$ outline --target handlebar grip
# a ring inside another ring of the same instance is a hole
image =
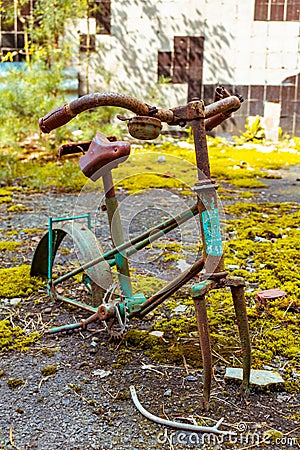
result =
[[[47,114],[43,117],[39,119],[39,126],[42,132],[47,133],[54,129],[64,125],[69,122],[72,118],[76,116],[76,114],[72,113],[70,109],[68,104],[65,104],[53,110]]]
[[[231,96],[218,100],[219,101],[213,103],[206,106],[205,107],[205,116],[206,118],[210,118],[216,115],[216,114],[232,112],[236,111],[240,107],[241,103],[241,101],[239,97],[235,96]]]

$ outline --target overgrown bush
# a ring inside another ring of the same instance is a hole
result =
[[[49,71],[43,63],[34,63],[30,65],[25,64],[16,68],[13,67],[6,72],[5,84],[1,91],[0,118],[1,146],[12,146],[28,135],[38,131],[37,120],[45,113],[64,101],[63,95],[59,91],[59,87],[62,80],[62,72],[59,66],[52,67]]]

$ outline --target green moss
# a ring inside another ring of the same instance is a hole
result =
[[[175,177],[165,177],[162,175],[154,173],[146,173],[142,174],[138,174],[134,176],[126,178],[121,181],[119,185],[123,188],[127,190],[131,193],[139,192],[139,191],[151,188],[180,188],[184,187],[184,183],[183,183]]]
[[[68,248],[64,247],[60,247],[60,251],[61,255],[65,255],[64,256],[72,253],[72,251]],[[78,281],[80,281],[79,279]]]
[[[153,187],[183,189],[179,192],[186,194],[190,193],[190,187],[194,185],[197,175],[195,165],[195,156],[193,148],[178,146],[176,141],[172,142],[157,141],[153,144],[148,144],[132,149],[131,155],[125,163],[121,164],[113,173],[118,186],[133,192]],[[294,150],[298,145],[295,140],[276,145],[272,144],[270,153],[266,152],[266,143],[262,146],[253,144],[253,148],[238,147],[230,144],[224,139],[218,138],[208,138],[208,145],[213,177],[241,185],[242,180],[248,179],[247,186],[251,183],[251,179],[258,182],[257,177],[267,177],[266,169],[279,169],[289,164],[300,164],[300,153]],[[20,161],[18,154],[11,154],[10,159],[11,171],[3,170],[3,182],[12,183],[15,177],[22,179],[23,186],[37,191],[42,191],[54,189],[58,191],[80,191],[87,181],[78,166],[78,162],[73,160],[67,160],[60,162],[53,161],[45,163],[45,161]],[[10,189],[6,188],[3,192],[12,202]],[[165,162],[161,163],[158,160],[158,155],[165,155]],[[3,154],[3,160],[7,160],[7,155]],[[7,164],[3,164],[4,169]]]
[[[41,373],[43,377],[48,377],[46,376],[54,375],[57,371],[58,370],[57,366],[53,365],[47,365],[47,366],[41,369]]]
[[[17,212],[28,211],[28,208],[24,205],[20,203],[16,203],[18,204],[15,204],[8,208],[8,211],[11,212]]]
[[[6,188],[0,188],[0,197],[4,197],[11,196],[11,190]]]
[[[13,201],[11,196],[4,196],[0,197],[0,204],[7,203],[12,203],[12,201]]]
[[[14,251],[22,245],[21,242],[11,241],[0,241],[0,251]]]
[[[44,348],[42,349],[42,353],[48,356],[52,356],[60,350],[60,347],[53,347],[49,348]]]
[[[44,232],[44,230],[39,228],[25,228],[21,230],[23,231],[22,232],[29,235]]]
[[[24,384],[24,381],[21,379],[13,378],[11,378],[7,380],[7,384],[10,389],[14,389],[18,387],[23,384]]]
[[[272,442],[275,443],[281,440],[283,436],[283,433],[280,431],[275,429],[271,429],[264,432],[264,438],[267,439]]]
[[[151,335],[147,332],[139,330],[131,330],[126,333],[126,341],[127,345],[144,350],[145,354],[154,360],[160,363],[176,364],[181,365],[183,364],[183,360],[185,357],[186,362],[192,366],[197,368],[202,366],[201,356],[199,346],[189,343],[183,343],[179,341],[174,337],[173,339],[164,340],[156,336]]]
[[[163,249],[167,251],[180,252],[181,252],[183,247],[182,244],[175,242],[154,242],[153,245],[155,247]]]
[[[9,320],[0,320],[0,351],[21,350],[27,350],[30,345],[38,340],[40,337],[39,333],[35,332],[29,334],[25,333],[21,327],[17,326],[12,326]]]
[[[253,198],[255,194],[254,192],[246,191],[239,191],[238,196],[239,198],[243,198],[248,199]]]
[[[262,182],[254,178],[255,179],[244,178],[240,178],[242,179],[230,180],[230,183],[234,185],[235,186],[242,188],[247,188],[252,189],[264,187],[266,186],[265,183]]]
[[[192,190],[182,189],[178,191],[180,192],[180,194],[184,196],[194,196],[194,192]]]
[[[10,268],[0,269],[0,296],[6,298],[22,297],[26,297],[35,292],[43,286],[43,282],[38,278],[34,277],[30,277],[30,266],[26,265],[22,265],[16,267]]]
[[[261,368],[265,364],[277,363],[279,361],[295,361],[298,365],[300,361],[300,319],[298,314],[300,307],[300,275],[298,270],[300,249],[300,206],[292,203],[264,203],[257,205],[251,202],[239,202],[226,208],[226,212],[239,218],[228,220],[228,230],[235,233],[235,238],[225,243],[225,262],[240,267],[231,274],[237,276],[243,276],[248,284],[246,288],[246,299],[252,345],[253,368]],[[147,355],[157,361],[171,361],[181,364],[183,355],[192,367],[202,363],[197,342],[198,335],[194,310],[192,300],[185,291],[179,291],[162,308],[160,316],[153,325],[154,329],[164,331],[164,340],[145,333],[129,334],[128,338],[130,345],[142,348]],[[211,291],[206,297],[212,347],[214,352],[235,365],[240,363],[242,357],[236,318],[230,291],[223,289]],[[277,287],[283,289],[287,294],[286,298],[270,299],[263,308],[259,307],[255,299],[258,291]],[[169,314],[179,304],[184,304],[189,307],[181,314]],[[192,345],[187,351],[185,347],[193,338]],[[298,388],[293,383],[293,389]],[[166,310],[166,317],[162,312]]]
[[[298,381],[294,380],[289,380],[284,383],[285,388],[285,391],[294,394],[300,394],[300,383],[298,379]]]
[[[5,234],[8,236],[14,236],[18,235],[18,231],[16,230],[10,230],[12,231],[7,231]]]
[[[146,277],[141,275],[134,275],[133,281],[134,280],[133,286],[134,292],[135,293],[142,293],[147,297],[151,295],[156,291],[160,289],[165,286],[165,282],[155,277],[149,276]]]
[[[179,337],[186,337],[190,332],[197,331],[197,327],[196,322],[194,315],[190,317],[186,315],[182,316],[176,316],[169,319],[167,318],[158,319],[154,326],[155,330],[163,331],[168,333],[172,333]]]
[[[69,387],[73,390],[74,390],[75,393],[79,394],[82,390],[82,386],[79,385],[69,384]]]
[[[164,261],[166,262],[171,261],[175,261],[179,259],[180,259],[180,255],[172,253],[166,253],[164,256]]]
[[[118,354],[117,361],[118,361],[117,364],[114,364],[115,369],[116,368],[120,368],[120,367],[130,363],[131,359],[131,351],[123,347],[122,347],[119,352]]]

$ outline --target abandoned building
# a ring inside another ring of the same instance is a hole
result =
[[[242,129],[246,116],[277,115],[279,124],[283,131],[292,135],[300,135],[300,0],[191,0],[129,0],[125,2],[114,0],[89,0],[88,17],[67,25],[69,31],[66,38],[74,41],[74,56],[69,63],[78,75],[78,91],[73,95],[82,95],[88,91],[105,90],[125,92],[145,99],[145,90],[171,107],[193,97],[203,98],[205,102],[211,102],[214,88],[218,83],[242,95],[246,102],[227,127]],[[4,64],[14,64],[22,62],[24,56],[21,51],[24,47],[24,30],[20,15],[27,17],[33,13],[35,1],[31,0],[18,7],[18,0],[10,0],[15,6],[14,20],[7,21],[1,20],[1,54],[17,50],[13,63],[9,62]]]

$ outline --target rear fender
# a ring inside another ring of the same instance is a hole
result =
[[[99,241],[91,230],[89,230],[86,226],[73,222],[68,222],[53,228],[52,235],[52,258],[51,266],[52,268],[57,251],[65,236],[68,235],[72,238],[77,252],[78,261],[81,265],[100,257],[103,255],[103,249]],[[37,247],[33,256],[31,267],[31,276],[39,276],[47,278],[48,274],[48,249],[49,231],[42,238]],[[90,268],[85,271],[85,272],[92,281],[105,290],[107,290],[113,283],[113,279],[110,267],[107,261],[103,261]]]

